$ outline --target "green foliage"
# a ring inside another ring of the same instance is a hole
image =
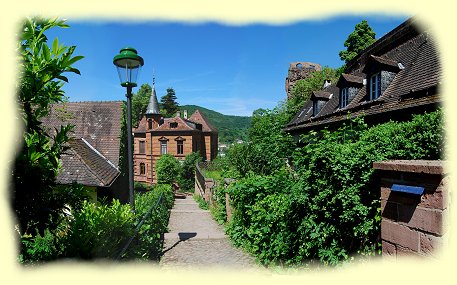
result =
[[[208,210],[208,204],[204,199],[202,196],[195,194],[193,196],[194,200],[198,203],[199,207],[200,208],[204,210]]]
[[[181,166],[177,159],[173,156],[170,154],[163,154],[157,161],[156,166],[157,182],[160,184],[171,184],[176,181],[181,171]]]
[[[354,31],[350,34],[344,43],[344,45],[347,49],[339,52],[340,58],[347,63],[356,56],[362,51],[373,43],[375,42],[375,33],[369,25],[366,20],[362,20],[360,23],[356,24]]]
[[[239,140],[248,141],[248,131],[251,121],[251,117],[242,116],[238,116],[224,115],[220,113],[199,106],[191,105],[185,105],[179,107],[181,111],[188,110],[189,116],[193,113],[198,109],[218,131],[219,142],[228,144],[233,143]]]
[[[60,168],[60,156],[66,149],[66,143],[73,126],[63,126],[55,132],[55,136],[51,138],[42,127],[40,120],[47,115],[51,104],[64,101],[65,99],[62,85],[69,80],[63,74],[72,73],[81,74],[73,65],[83,56],[73,56],[76,46],[68,47],[60,44],[57,37],[49,47],[45,32],[54,27],[68,27],[63,20],[34,18],[25,20],[22,25],[19,37],[20,77],[18,92],[18,107],[20,116],[25,126],[21,139],[17,142],[21,147],[14,162],[13,181],[14,185],[13,200],[13,207],[17,216],[21,234],[27,233],[34,233],[37,228],[41,236],[45,235],[44,230],[49,227],[52,231],[57,226],[59,217],[65,203],[65,190],[57,196],[54,190],[56,176]]]
[[[292,89],[290,98],[286,101],[286,105],[288,117],[288,122],[292,119],[303,106],[306,101],[310,99],[313,91],[322,90],[325,80],[330,80],[331,84],[336,84],[343,70],[344,69],[333,69],[329,67],[325,67],[320,71],[313,71],[310,76],[304,79],[298,80],[294,85]]]
[[[280,169],[285,166],[287,160],[292,153],[294,145],[293,138],[282,130],[288,119],[284,107],[280,106],[272,110],[259,109],[254,111],[251,124],[249,131],[249,142],[241,144],[236,144],[230,147],[227,153],[227,159],[232,167],[236,172],[236,177],[242,177],[246,175],[250,172],[261,174],[268,175]]]
[[[179,105],[176,100],[177,98],[175,92],[173,88],[167,88],[167,94],[162,97],[161,96],[161,101],[162,115],[164,115],[164,117],[172,117],[179,109]]]
[[[381,218],[380,214],[379,193],[372,166],[373,162],[394,159],[440,159],[443,152],[443,135],[442,110],[415,116],[412,120],[404,122],[390,122],[370,127],[363,123],[363,119],[357,118],[335,131],[311,132],[300,139],[304,146],[294,152],[293,161],[294,170],[288,168],[275,172],[271,175],[249,175],[231,184],[228,189],[234,209],[232,218],[227,230],[234,242],[252,252],[263,264],[301,264],[316,260],[326,265],[334,265],[356,254],[369,255],[378,254],[380,249],[379,235]]]
[[[73,219],[70,224],[70,231],[66,238],[66,257],[74,257],[83,259],[106,258],[114,258],[120,251],[122,247],[134,232],[135,215],[131,211],[129,205],[121,205],[118,200],[113,200],[112,205],[98,205],[88,202],[84,202],[82,209],[74,214]]]
[[[134,234],[135,228],[152,205],[152,211],[139,230],[137,237],[130,245],[128,250],[122,258],[158,260],[162,251],[162,234],[166,232],[169,216],[169,210],[173,205],[173,193],[170,185],[158,185],[141,194],[135,196],[136,214],[131,211],[129,205],[121,205],[118,200],[113,200],[110,205],[104,205],[96,204],[85,201],[81,203],[81,207],[73,209],[71,217],[64,217],[54,231],[46,229],[43,235],[39,234],[34,236],[26,235],[21,237],[21,244],[24,249],[20,256],[20,262],[26,263],[55,260],[61,258],[92,259],[100,258],[113,259],[118,255],[127,242]],[[161,194],[162,200],[158,201]]]
[[[189,191],[192,192],[194,191],[195,179],[195,167],[197,163],[202,161],[202,157],[200,153],[192,152],[192,153],[186,156],[184,161],[182,165],[181,166],[181,172],[179,178],[179,184],[181,189],[185,191]]]
[[[169,218],[169,209],[172,209],[174,199],[171,185],[157,185],[149,191],[142,194],[137,194],[135,198],[135,202],[137,214],[137,222],[138,224],[153,204],[154,206],[152,212],[138,232],[136,243],[131,245],[131,248],[125,256],[151,260],[159,260],[161,254],[163,249],[163,245],[162,234],[166,232]],[[161,194],[162,198],[160,204],[158,200]]]
[[[152,89],[150,85],[148,84],[142,84],[140,88],[137,93],[133,94],[131,101],[132,103],[132,125],[134,128],[138,127],[138,124],[142,117],[145,113],[149,102],[150,97],[152,93]]]

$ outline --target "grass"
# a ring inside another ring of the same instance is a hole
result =
[[[200,195],[194,194],[193,196],[194,200],[198,203],[199,207],[204,210],[208,210],[208,204]]]

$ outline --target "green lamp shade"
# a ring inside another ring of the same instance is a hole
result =
[[[128,86],[137,86],[136,84],[137,78],[139,71],[144,64],[144,61],[142,57],[138,55],[136,49],[130,47],[126,47],[120,50],[120,54],[116,55],[113,60],[113,63],[117,68],[118,73],[121,85],[125,87]]]

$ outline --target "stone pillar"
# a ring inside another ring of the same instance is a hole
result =
[[[376,169],[380,184],[381,210],[382,219],[381,224],[382,255],[395,257],[403,255],[424,256],[436,256],[437,250],[443,245],[446,231],[444,224],[445,217],[448,211],[448,173],[443,167],[443,161],[407,160],[393,160],[395,161],[375,162],[372,166]],[[419,193],[423,190],[422,194],[407,193],[409,188],[404,186],[413,186]]]

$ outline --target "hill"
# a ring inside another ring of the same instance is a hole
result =
[[[219,139],[220,143],[232,143],[239,139],[246,141],[247,139],[247,131],[250,126],[251,122],[251,117],[243,116],[239,116],[225,115],[220,113],[200,106],[192,105],[184,105],[179,107],[181,111],[186,110],[188,111],[189,117],[197,108],[219,132]]]

